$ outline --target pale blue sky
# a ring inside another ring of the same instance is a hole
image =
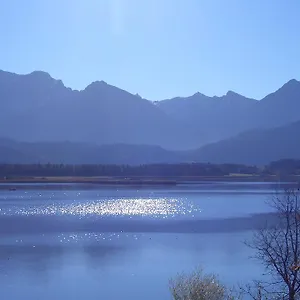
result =
[[[102,80],[152,100],[156,100],[178,96],[187,96],[199,91],[208,95],[222,95],[229,90],[233,90],[246,96],[260,98],[275,90],[291,78],[300,79],[300,0],[51,0],[10,0],[0,2],[0,69],[20,73],[28,73],[34,70],[43,70],[49,72],[54,78],[62,79],[66,86],[81,90],[92,81]]]

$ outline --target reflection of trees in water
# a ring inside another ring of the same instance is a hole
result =
[[[83,251],[85,255],[86,263],[90,269],[102,269],[102,271],[104,271],[110,266],[114,264],[118,264],[119,261],[123,260],[124,256],[130,252],[125,247],[109,245],[88,245],[90,246],[85,246],[83,247]]]
[[[65,250],[63,247],[57,246],[52,246],[42,245],[38,246],[24,245],[2,245],[0,248],[0,275],[20,275],[24,276],[28,275],[28,272],[31,273],[29,277],[34,276],[34,279],[43,279],[47,278],[47,274],[50,269],[57,269],[61,268],[62,262],[62,257]]]
[[[35,246],[27,245],[7,245],[3,246],[0,246],[0,275],[20,275],[23,277],[29,275],[28,278],[32,277],[35,279],[47,279],[49,271],[62,269],[63,265],[72,264],[72,257],[77,260],[80,255],[83,259],[83,263],[87,265],[87,268],[98,269],[106,268],[114,263],[118,264],[119,259],[122,259],[125,254],[125,248],[117,246],[101,245],[71,246],[61,246],[39,245]],[[67,257],[68,261],[65,260]]]

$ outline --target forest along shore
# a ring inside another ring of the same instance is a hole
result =
[[[181,164],[161,164],[139,165],[87,165],[49,164],[0,164],[0,183],[79,183],[102,184],[147,185],[166,185],[191,184],[205,182],[278,182],[300,182],[300,161],[296,160],[280,160],[264,166],[250,166],[238,164],[183,163]]]
[[[27,177],[25,176],[21,177],[15,176],[8,178],[0,178],[0,189],[6,185],[17,184],[32,184],[36,183],[45,184],[85,184],[108,185],[178,185],[182,184],[189,185],[214,182],[243,182],[247,183],[271,182],[283,182],[297,183],[300,181],[300,177],[295,175],[293,176],[286,176],[282,177],[274,175],[270,176],[247,176],[243,175],[239,176],[235,175],[236,176],[217,176],[177,177],[163,177],[159,178],[155,177],[132,177],[128,178],[116,177],[93,177],[71,176],[35,177]]]

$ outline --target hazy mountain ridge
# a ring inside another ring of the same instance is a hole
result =
[[[0,144],[3,158],[10,160],[18,156],[23,161],[42,160],[66,161],[72,158],[75,163],[91,158],[90,163],[143,163],[193,161],[217,161],[221,159],[231,162],[263,162],[274,156],[273,160],[284,158],[298,158],[297,153],[291,152],[287,147],[292,144],[289,138],[300,132],[299,125],[290,123],[300,121],[300,82],[293,79],[274,92],[259,100],[251,99],[230,91],[220,97],[210,97],[197,93],[189,97],[180,97],[156,102],[152,102],[101,81],[93,82],[80,92],[66,87],[61,80],[54,79],[47,73],[39,71],[24,75],[0,71],[0,136],[12,138],[17,141],[24,141],[9,154],[9,145]],[[269,153],[241,157],[246,150],[242,143],[248,143],[248,149],[260,149],[260,144],[265,146],[258,151]],[[61,153],[56,157],[48,151],[47,147],[54,152],[57,147],[61,147]],[[178,150],[193,149],[185,152],[178,152]],[[215,143],[199,148],[211,142]],[[279,141],[287,138],[284,143]],[[261,141],[261,135],[266,142]]]
[[[269,128],[281,126],[290,123],[300,120],[299,114],[300,106],[300,82],[294,79],[289,81],[276,91],[268,95],[254,105],[251,111],[248,112],[248,128]]]
[[[235,163],[261,165],[282,159],[300,159],[300,121],[297,121],[290,124],[275,128],[269,129],[258,129],[242,133],[234,137],[211,144],[204,146],[193,153],[193,157],[196,161],[216,163]]]
[[[185,152],[176,152],[166,150],[158,146],[138,145],[116,144],[99,146],[94,144],[84,143],[62,142],[42,142],[36,143],[18,142],[8,139],[0,139],[0,163],[44,163],[83,164],[125,164],[133,165],[163,163],[178,163],[187,160]]]
[[[156,105],[172,117],[185,122],[194,128],[196,128],[200,136],[204,139],[206,143],[219,140],[239,133],[242,129],[236,125],[240,123],[241,115],[243,115],[259,101],[248,98],[228,90],[227,94],[220,97],[209,97],[200,93],[197,93],[192,96],[183,98],[175,98],[156,102]]]
[[[170,149],[194,147],[198,144],[196,137],[185,125],[168,116],[151,102],[102,82],[94,82],[81,91],[73,90],[65,87],[61,81],[53,79],[49,74],[42,72],[36,72],[26,75],[18,75],[1,71],[0,76],[0,136],[10,137],[17,140],[36,142],[41,141],[60,141],[69,140],[75,142],[91,142],[101,144],[121,143],[134,144],[160,145]]]
[[[300,120],[299,112],[300,108],[300,82],[293,78],[276,91],[259,100],[251,99],[230,91],[226,95],[219,97],[209,97],[203,94],[197,93],[190,97],[175,98],[156,102],[156,105],[168,114],[177,119],[183,120],[199,130],[199,134],[205,127],[206,133],[206,142],[213,142],[234,136],[244,131],[261,128],[271,128],[281,126]]]
[[[0,163],[35,163],[92,164],[117,164],[122,165],[126,164],[131,165],[165,163],[176,163],[207,162],[219,164],[226,163],[230,163],[250,165],[264,165],[276,160],[287,159],[300,159],[300,141],[299,137],[300,127],[300,121],[280,127],[269,129],[259,129],[245,132],[234,137],[204,146],[200,149],[185,151],[171,151],[163,149],[159,146],[139,145],[117,144],[99,146],[94,144],[84,143],[62,142],[45,142],[33,143],[17,142],[7,139],[0,139]]]

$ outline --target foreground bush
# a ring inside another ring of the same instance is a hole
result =
[[[172,296],[174,300],[230,300],[237,299],[232,294],[219,280],[215,275],[211,274],[204,274],[201,269],[197,269],[197,270],[189,274],[181,274],[174,278],[170,280],[170,289]]]

